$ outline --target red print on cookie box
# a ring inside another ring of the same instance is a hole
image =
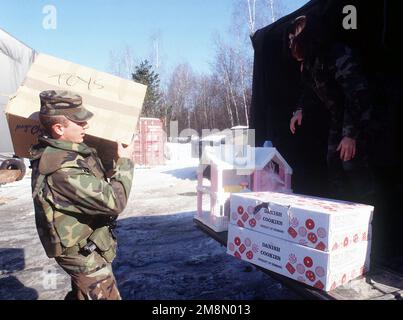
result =
[[[289,256],[289,261],[291,264],[295,264],[297,262],[297,258],[295,254],[291,253]]]
[[[324,289],[324,285],[323,284],[320,280],[318,281],[314,284],[314,287],[319,289],[322,290]]]
[[[253,229],[256,225],[256,221],[253,217],[250,221],[249,219],[249,224]]]
[[[234,239],[235,246],[237,246],[236,251],[235,249],[234,255],[236,258],[241,259],[241,255],[245,250],[246,248],[244,244],[242,244],[240,237],[236,236]],[[232,248],[230,247],[229,247],[230,249]]]
[[[314,229],[315,225],[314,221],[311,219],[307,219],[305,223],[306,228],[310,230]]]
[[[303,265],[299,263],[300,264],[297,264],[296,268],[298,273],[300,274],[304,274],[305,273],[305,269],[304,265]]]
[[[290,236],[295,240],[299,235],[300,239],[298,243],[305,246],[309,246],[313,247],[318,250],[325,251],[327,245],[322,241],[319,240],[327,237],[327,231],[323,227],[319,227],[315,232],[316,225],[314,220],[310,218],[307,218],[302,226],[298,227],[297,231],[295,228],[299,224],[291,218],[290,222],[290,226],[287,231]]]
[[[305,227],[300,227],[298,230],[298,232],[301,237],[305,237],[307,235],[307,231]]]
[[[288,230],[288,232],[292,238],[296,238],[298,234],[297,232],[294,228],[290,226]]]
[[[244,210],[242,206],[238,206],[237,210],[238,214],[242,215],[244,212]]]
[[[309,234],[308,232],[308,237],[307,237],[310,242],[314,244],[316,243],[318,239],[315,233],[311,232]]]
[[[307,256],[307,257],[304,258],[303,261],[306,267],[311,268],[313,266],[313,262],[312,258],[311,258]]]
[[[244,243],[242,243],[241,237],[237,236],[234,238],[234,242],[237,247],[238,247],[238,251],[235,251],[234,254],[235,257],[240,259],[241,258],[241,254],[244,254],[247,249],[247,247],[250,247],[251,245],[252,244],[250,239],[248,238],[245,239]],[[252,250],[250,250],[246,252],[246,256],[249,260],[253,259],[253,251],[252,253],[253,247]],[[234,249],[234,244],[230,243],[229,246],[229,248],[232,252]]]
[[[286,264],[286,269],[288,270],[290,274],[294,274],[296,270],[289,262]]]
[[[286,264],[286,268],[292,275],[296,270],[300,274],[304,274],[305,272],[305,275],[309,280],[313,282],[316,278],[315,273],[309,269],[313,267],[314,263],[312,258],[308,256],[306,256],[303,260],[304,266],[300,263],[297,264],[296,268],[295,268],[291,265],[297,263],[297,259],[294,254],[290,254],[290,258],[288,263]],[[320,269],[323,270],[323,268]],[[306,267],[307,269],[304,268]]]
[[[323,251],[325,251],[326,246],[323,242],[319,242],[315,247],[315,249]]]
[[[235,245],[239,247],[238,248],[239,252],[237,251],[234,252],[234,256],[239,259],[241,259],[241,254],[245,254],[247,259],[252,260],[254,255],[254,253],[258,252],[258,248],[256,244],[252,244],[251,240],[248,238],[245,239],[243,244],[240,237],[236,236],[234,240]],[[235,248],[235,247],[233,243],[229,243],[229,248],[232,252]],[[248,247],[252,247],[252,250],[250,250],[246,251]]]
[[[237,207],[237,215],[235,212],[232,216],[232,220],[237,220],[237,225],[240,227],[244,228],[246,226],[244,225],[249,226],[253,228],[256,226],[257,222],[260,218],[260,216],[256,215],[254,216],[256,217],[252,217],[254,208],[255,207],[249,206],[246,211],[242,205],[241,207],[241,205]]]
[[[314,282],[316,278],[316,277],[313,271],[309,270],[305,273],[307,279],[312,282]]]
[[[313,259],[309,256],[305,256],[303,259],[303,264],[297,263],[297,259],[294,254],[290,254],[289,259],[285,267],[289,274],[294,276],[292,277],[300,282],[312,284],[311,285],[316,288],[322,290],[325,288],[324,283],[318,278],[324,278],[326,274],[324,268],[320,266],[315,266]],[[297,264],[294,268],[293,264]]]
[[[319,238],[326,238],[326,230],[323,228],[321,227],[317,229],[317,234]]]
[[[298,219],[296,217],[292,217],[294,218],[291,218],[289,223],[291,227],[296,228],[298,227],[299,223]]]

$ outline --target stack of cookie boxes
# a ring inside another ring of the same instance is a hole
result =
[[[231,194],[230,205],[231,214],[228,230],[228,238],[227,253],[241,259],[320,289],[329,291],[363,274],[369,270],[369,262],[371,243],[371,225],[373,210],[372,206],[354,203],[293,194],[266,192],[254,193]]]

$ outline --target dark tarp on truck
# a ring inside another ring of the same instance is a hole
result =
[[[376,207],[373,224],[376,238],[387,238],[392,247],[397,238],[398,230],[392,226],[402,225],[402,215],[399,211],[399,200],[403,198],[402,171],[399,167],[403,159],[402,130],[399,131],[399,122],[403,115],[402,57],[398,58],[398,40],[402,36],[397,34],[402,28],[398,24],[398,1],[384,0],[371,1],[359,0],[312,0],[303,7],[268,26],[257,31],[252,38],[255,54],[254,58],[253,89],[251,111],[251,128],[255,129],[256,145],[261,147],[265,140],[271,140],[273,144],[287,160],[293,168],[293,190],[297,193],[326,196],[326,159],[328,123],[322,120],[329,118],[326,109],[320,105],[320,100],[316,99],[316,104],[304,109],[303,126],[298,128],[298,134],[292,135],[289,129],[289,123],[299,97],[300,74],[298,65],[287,53],[288,48],[284,44],[287,28],[292,20],[298,16],[313,14],[322,18],[323,26],[335,40],[345,42],[359,52],[364,70],[369,80],[371,90],[376,108],[375,118],[380,114],[387,129],[374,148],[377,152],[371,159],[376,180],[377,190],[374,203]],[[343,13],[343,8],[347,5],[354,5],[357,10],[357,29],[344,30],[342,21],[348,15]]]

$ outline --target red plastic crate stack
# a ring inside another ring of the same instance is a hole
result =
[[[162,120],[155,118],[140,118],[137,137],[136,135],[135,140],[135,147],[134,154],[135,164],[147,166],[164,165],[164,156],[165,134],[163,130],[163,124]]]

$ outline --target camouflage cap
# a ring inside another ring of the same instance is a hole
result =
[[[77,122],[84,122],[90,119],[93,115],[93,113],[87,110],[82,104],[82,98],[81,96],[70,91],[62,90],[48,90],[40,92],[40,99],[41,105],[40,114],[51,116],[57,116],[62,115],[72,121]]]

